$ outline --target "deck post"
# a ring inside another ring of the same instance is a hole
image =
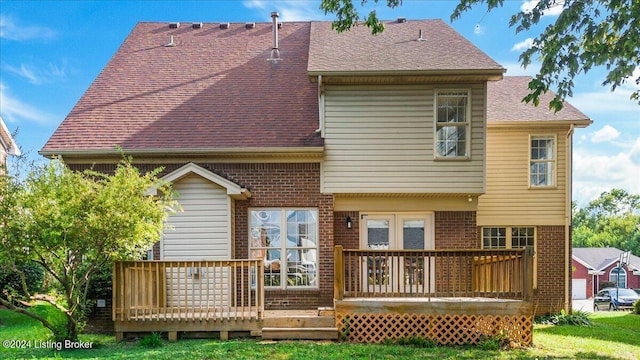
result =
[[[531,245],[525,248],[524,257],[524,284],[523,295],[525,301],[529,301],[533,300],[534,267],[533,266],[534,249]]]
[[[336,245],[334,248],[334,300],[343,300],[344,296],[344,270],[343,251],[343,247],[340,245]]]
[[[177,331],[169,331],[168,334],[168,340],[169,342],[173,342],[177,341],[178,338]]]

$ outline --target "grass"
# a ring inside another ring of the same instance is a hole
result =
[[[25,358],[48,359],[70,358],[75,359],[185,359],[274,359],[278,360],[309,359],[454,359],[547,359],[551,358],[582,359],[640,359],[640,316],[624,312],[601,312],[593,315],[593,327],[534,325],[534,346],[526,349],[512,350],[484,350],[480,347],[440,347],[430,348],[401,345],[372,345],[302,341],[261,342],[256,340],[234,340],[222,342],[215,340],[181,340],[175,343],[169,343],[162,339],[163,346],[155,348],[140,346],[138,341],[115,343],[114,337],[97,335],[82,335],[80,341],[94,342],[93,349],[58,351],[45,348],[7,349],[0,346],[0,359],[21,359]],[[51,334],[33,319],[0,308],[0,340],[14,339],[31,341],[32,345],[37,341],[45,341]]]

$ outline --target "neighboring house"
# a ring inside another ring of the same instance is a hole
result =
[[[163,178],[173,183],[184,211],[173,216],[152,257],[162,262],[116,262],[113,317],[118,335],[128,331],[168,331],[173,339],[179,331],[219,331],[224,339],[230,331],[243,330],[271,338],[316,335],[326,324],[310,332],[287,333],[264,309],[319,309],[349,341],[379,342],[389,337],[424,335],[445,343],[477,342],[480,335],[504,333],[518,341],[530,344],[533,314],[569,309],[571,154],[573,129],[592,122],[568,103],[557,115],[545,108],[522,104],[529,78],[502,78],[505,69],[440,20],[402,21],[385,22],[385,33],[373,37],[363,26],[338,35],[328,22],[295,22],[281,24],[195,24],[139,23],[42,150],[42,156],[60,155],[74,169],[91,168],[109,173],[121,156],[120,147],[145,171],[163,165]],[[299,327],[314,328],[309,321],[296,320]],[[171,322],[142,321],[155,318]]]
[[[0,116],[0,167],[4,165],[6,164],[7,158],[9,155],[13,155],[18,156],[21,154],[19,149],[6,125]],[[4,171],[1,168],[0,171]]]
[[[632,254],[629,255],[628,263],[626,267],[619,267],[620,256],[625,252],[616,248],[611,248],[573,248],[572,261],[573,272],[572,276],[573,298],[580,299],[592,298],[602,287],[601,283],[618,283],[618,286],[623,288],[640,289],[640,258]]]

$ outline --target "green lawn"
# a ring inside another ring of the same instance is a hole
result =
[[[237,359],[425,359],[471,359],[482,358],[505,359],[535,359],[556,358],[579,359],[640,359],[640,316],[624,312],[607,313],[601,312],[593,315],[594,327],[581,327],[536,325],[534,329],[534,347],[519,350],[485,351],[479,348],[463,347],[416,348],[408,346],[386,345],[366,345],[324,342],[261,342],[254,340],[234,340],[223,342],[215,340],[181,340],[175,343],[164,342],[162,347],[156,348],[141,347],[136,341],[116,343],[111,336],[81,335],[81,341],[93,342],[93,349],[58,351],[46,348],[34,348],[37,343],[48,340],[49,332],[30,318],[0,308],[0,340],[25,340],[24,345],[30,344],[32,348],[16,349],[0,348],[0,359],[21,359],[25,358],[52,359],[66,358],[89,359],[220,359],[230,360]]]

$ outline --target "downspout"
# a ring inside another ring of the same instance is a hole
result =
[[[572,137],[574,130],[574,124],[571,124],[567,134],[566,147],[567,148],[566,155],[567,159],[566,172],[566,188],[565,215],[565,299],[564,308],[565,312],[569,313],[571,309],[570,289],[571,283],[571,257],[570,253],[572,249],[571,229],[572,223],[572,167],[573,163],[572,156]]]
[[[322,138],[323,137],[324,137],[324,101],[325,100],[324,95],[324,86],[322,81],[322,75],[318,75],[318,103],[319,109],[318,107],[319,115],[319,128],[315,130],[315,133],[320,133]]]

